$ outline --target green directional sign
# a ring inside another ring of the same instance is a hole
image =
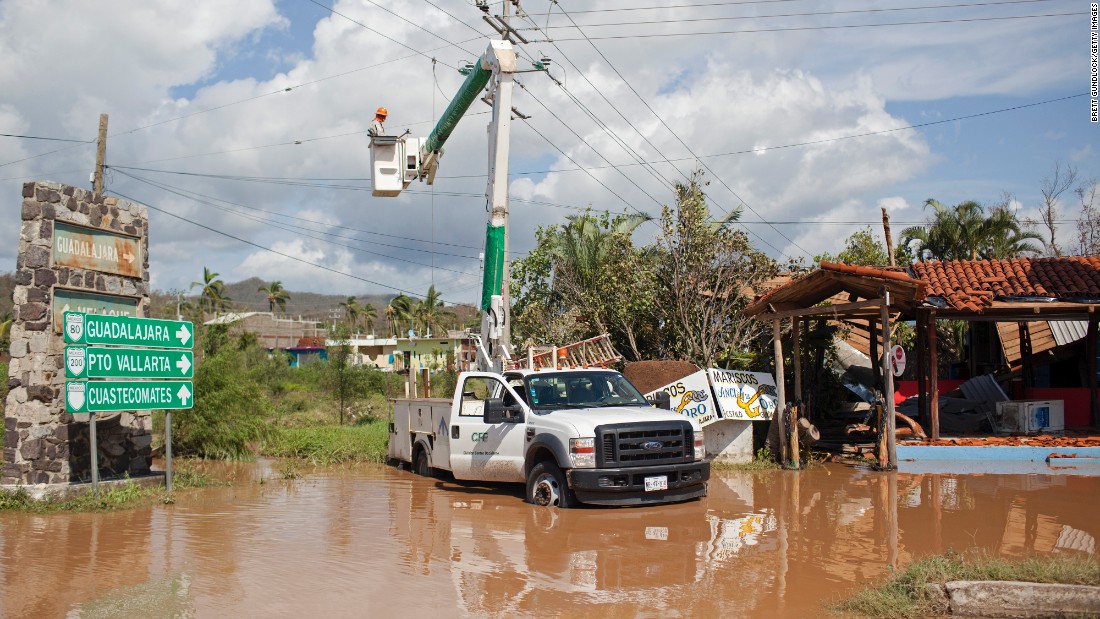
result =
[[[116,348],[68,346],[65,349],[65,369],[67,378],[175,378],[184,379],[193,377],[193,353],[189,351],[156,349]]]
[[[190,409],[193,405],[193,386],[191,381],[66,381],[65,396],[66,410],[71,413],[165,409]]]
[[[178,349],[192,347],[194,327],[191,322],[82,313],[76,312],[65,312],[64,316],[63,333],[66,344],[85,344],[90,345],[101,344],[123,346],[135,346]]]

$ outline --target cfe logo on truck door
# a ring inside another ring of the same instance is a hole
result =
[[[484,442],[488,441],[489,437],[489,432],[473,432],[471,435],[471,440],[475,443]]]

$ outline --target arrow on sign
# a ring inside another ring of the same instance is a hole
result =
[[[181,374],[186,375],[191,365],[190,361],[188,360],[186,355],[181,355],[181,358],[177,361],[176,361],[175,365],[181,372]]]
[[[133,264],[136,256],[127,249],[124,249],[124,253],[122,255],[123,259],[125,259],[128,263]]]
[[[187,400],[192,396],[191,392],[187,388],[186,384],[180,386],[180,388],[177,394],[179,397],[182,404],[186,406]]]
[[[184,325],[181,325],[179,329],[175,334],[177,338],[179,338],[182,344],[186,344],[190,338],[191,334]]]

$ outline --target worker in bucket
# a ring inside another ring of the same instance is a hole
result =
[[[384,107],[379,107],[376,112],[376,115],[370,126],[368,133],[372,136],[380,136],[385,135],[384,124],[388,114],[388,110]]]

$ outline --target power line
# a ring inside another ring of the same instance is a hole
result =
[[[832,142],[886,134],[977,118],[1055,103],[1086,96],[1087,92],[1062,97],[950,118],[886,129],[808,141],[703,155],[693,157],[669,158],[668,162],[678,162],[737,155],[751,154],[775,150],[823,144]],[[235,175],[227,175],[177,171],[120,165],[109,166],[110,167],[142,171],[242,181],[294,184],[302,181],[302,186],[323,188],[331,186],[313,183],[328,182],[369,182],[371,177],[266,177]],[[519,171],[511,171],[509,175],[530,175],[605,169],[641,165],[637,163],[581,167],[574,162],[579,167],[555,169]],[[446,179],[483,178],[485,174],[473,174],[469,175],[438,175],[437,178]],[[0,181],[32,178],[27,176],[2,178]],[[647,163],[660,163],[663,161],[653,161]],[[331,187],[341,189],[345,187]]]
[[[704,162],[700,159],[694,151],[665,121],[649,104],[617,68],[584,32],[578,26],[577,30],[583,35],[593,49],[661,124],[703,167],[711,175],[750,211],[760,219],[765,219]],[[779,235],[808,256],[812,254],[781,231],[772,227]],[[559,10],[575,25],[573,18],[559,4]],[[784,251],[776,249],[782,255],[786,255]],[[771,243],[764,241],[768,245],[775,248]],[[763,237],[757,235],[757,238],[763,241]]]
[[[64,142],[70,142],[84,144],[94,143],[96,140],[80,140],[60,138],[38,136],[22,135],[16,134],[0,133],[0,137],[5,137],[36,140]]]
[[[801,31],[831,30],[920,25],[929,25],[1013,20],[1071,16],[1080,17],[1083,12],[1067,12],[1030,15],[968,18],[863,24],[829,25],[787,27],[735,30],[668,33],[657,33],[630,35],[610,35],[587,37],[552,38],[556,42],[594,40],[638,39],[731,34],[748,34]]]
[[[347,236],[299,227],[291,227],[259,217],[236,211],[207,201],[188,194],[186,190],[161,184],[135,176],[123,173],[124,175],[162,190],[246,219],[267,225],[282,230],[310,238],[329,244],[368,254],[427,268],[432,268],[430,265],[384,253],[376,252],[358,247],[321,238],[304,232],[312,232],[337,238],[360,241],[354,237]],[[374,243],[384,246],[415,251],[428,251],[382,243]],[[437,268],[462,274],[473,275],[468,272],[442,267]],[[453,254],[444,254],[471,260],[478,260],[478,258]],[[244,208],[248,208],[241,205],[223,200],[217,199]]]
[[[142,204],[154,210],[204,229],[270,253],[330,272],[387,289],[410,295],[417,295],[416,292],[348,273],[270,248],[225,232],[157,207],[145,202],[113,190],[108,191],[121,198]]]
[[[798,17],[825,16],[876,13],[984,7],[990,6],[1027,4],[1053,2],[1059,0],[1000,0],[991,2],[882,8],[862,9],[856,9],[761,15],[724,16],[654,20],[625,22],[610,22],[573,25],[552,25],[545,28],[536,27],[527,30],[570,29],[579,27],[592,28],[622,26],[631,26],[680,23],[710,22]]]

